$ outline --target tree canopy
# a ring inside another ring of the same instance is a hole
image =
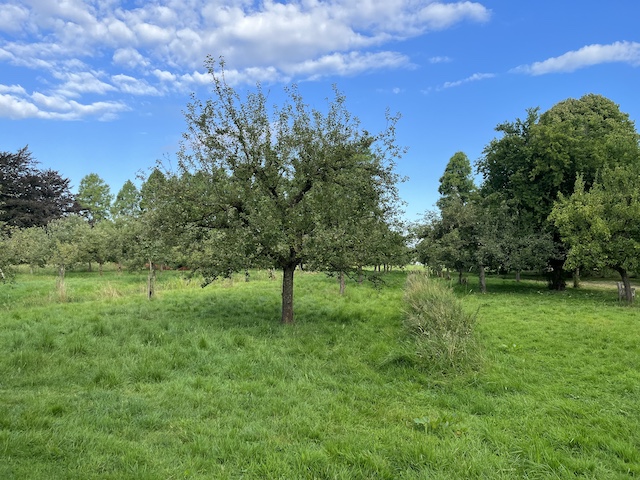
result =
[[[33,226],[44,226],[51,221],[71,212],[77,211],[75,200],[69,189],[69,180],[64,178],[57,172],[50,169],[42,170],[37,168],[37,163],[29,151],[27,146],[15,153],[7,152],[0,152],[0,225],[4,224],[8,227],[26,228]]]
[[[109,185],[96,173],[90,173],[82,178],[78,190],[77,199],[78,203],[81,207],[81,212],[88,220],[91,225],[95,225],[96,222],[109,218],[113,197],[110,191]]]
[[[187,130],[179,157],[178,171],[169,176],[167,185],[171,193],[165,196],[165,207],[160,214],[163,222],[173,222],[174,230],[179,227],[190,241],[197,239],[202,247],[197,265],[210,279],[246,268],[248,264],[278,268],[283,272],[282,323],[293,322],[293,274],[298,265],[317,259],[318,241],[322,239],[322,251],[338,252],[347,239],[342,230],[352,231],[363,218],[378,218],[381,222],[394,212],[398,199],[394,161],[401,153],[394,140],[394,131],[397,118],[388,116],[388,128],[375,135],[361,128],[359,121],[348,112],[343,95],[336,90],[325,112],[309,107],[295,85],[285,90],[286,98],[282,106],[269,105],[268,98],[260,86],[242,98],[225,80],[224,66],[209,58],[206,64],[213,83],[213,96],[204,102],[194,97],[186,110]],[[323,258],[336,258],[327,254]]]
[[[631,120],[614,102],[602,96],[590,94],[578,99],[569,99],[555,105],[539,116],[538,109],[530,109],[525,120],[503,123],[495,129],[503,136],[491,141],[484,151],[483,156],[478,163],[478,171],[483,175],[482,196],[493,198],[496,203],[506,202],[515,214],[513,218],[523,227],[523,236],[534,234],[551,235],[556,243],[548,262],[553,274],[550,279],[550,287],[564,288],[563,267],[566,256],[566,249],[555,226],[548,219],[554,204],[561,194],[569,197],[573,192],[576,179],[581,176],[588,191],[600,170],[617,165],[640,165],[639,137]]]
[[[566,264],[570,267],[583,266],[594,268],[611,267],[620,274],[624,284],[628,302],[632,300],[628,272],[640,267],[640,177],[638,169],[619,166],[603,171],[588,192],[585,188],[585,182],[580,176],[576,181],[574,192],[568,198],[561,194],[549,218],[558,228],[562,237],[569,247]]]

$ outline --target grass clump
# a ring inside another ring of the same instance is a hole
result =
[[[412,340],[412,344],[420,364],[431,371],[439,371],[443,373],[466,370],[473,365],[477,355],[477,346],[473,336],[474,327],[476,322],[476,315],[465,311],[460,299],[456,297],[452,289],[443,283],[419,274],[408,275],[404,293],[405,307],[405,316],[404,325]]]

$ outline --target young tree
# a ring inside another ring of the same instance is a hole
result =
[[[177,178],[169,182],[172,189],[166,202],[165,218],[206,239],[214,255],[227,260],[221,264],[212,260],[203,271],[210,278],[243,268],[247,252],[251,252],[253,262],[281,269],[283,273],[282,306],[282,323],[294,322],[293,299],[294,270],[309,257],[309,238],[324,238],[329,244],[327,248],[338,249],[342,238],[333,239],[323,233],[329,226],[325,214],[330,213],[331,220],[348,218],[361,212],[359,204],[370,205],[369,198],[363,199],[353,187],[362,184],[375,191],[380,205],[397,202],[396,175],[393,170],[394,160],[401,153],[394,143],[394,128],[397,119],[388,117],[388,128],[376,136],[361,129],[358,121],[346,109],[344,96],[336,91],[326,113],[306,106],[296,86],[288,89],[283,107],[268,106],[267,97],[260,87],[243,98],[225,81],[224,66],[209,58],[206,64],[213,81],[213,98],[203,102],[194,97],[186,112],[188,128],[179,157]],[[350,199],[350,210],[336,209],[323,196],[329,190]],[[389,208],[378,207],[381,212]]]
[[[582,265],[595,268],[607,267],[616,270],[620,275],[625,288],[627,302],[633,301],[628,272],[640,268],[640,176],[637,168],[626,167],[606,168],[587,193],[585,186],[585,181],[579,176],[576,182],[573,194],[567,197],[561,194],[550,215],[550,219],[558,228],[563,239],[569,247],[566,263],[570,268]]]
[[[51,243],[51,261],[58,269],[57,287],[61,297],[64,298],[65,294],[65,275],[68,268],[86,259],[86,256],[81,248],[85,235],[90,228],[86,220],[77,215],[71,215],[51,221],[47,226],[46,231]]]
[[[113,197],[110,192],[110,188],[98,174],[91,173],[82,178],[78,188],[77,201],[82,209],[81,213],[88,219],[90,225],[93,226],[99,221],[109,219],[111,204]]]
[[[462,152],[457,152],[450,159],[440,180],[439,192],[441,196],[437,202],[440,214],[432,214],[427,216],[427,223],[421,234],[422,238],[417,248],[421,255],[421,262],[431,262],[432,266],[440,264],[458,272],[458,282],[462,282],[464,271],[475,265],[475,251],[477,244],[475,237],[475,209],[471,202],[475,189],[472,177],[472,170],[468,157]]]
[[[51,245],[45,227],[31,227],[23,229],[13,229],[7,243],[9,248],[13,250],[13,255],[17,263],[29,265],[31,272],[37,267],[44,267],[51,256]]]

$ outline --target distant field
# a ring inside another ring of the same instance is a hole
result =
[[[489,294],[456,290],[467,309],[478,314],[477,335],[482,346],[482,360],[475,370],[456,376],[433,375],[406,359],[407,341],[402,326],[402,271],[386,275],[384,285],[348,283],[345,297],[339,296],[337,281],[322,274],[296,272],[296,325],[283,327],[279,322],[281,281],[270,280],[265,272],[253,272],[249,283],[241,276],[202,288],[172,272],[159,273],[156,299],[145,299],[145,274],[70,272],[67,277],[65,302],[60,300],[53,275],[19,273],[14,284],[0,286],[0,479],[236,479],[305,479],[628,478],[640,475],[640,308],[619,305],[614,280],[550,293],[544,283],[488,277]]]

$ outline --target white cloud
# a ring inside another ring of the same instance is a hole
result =
[[[27,100],[11,95],[0,94],[0,116],[12,119],[21,119],[37,117],[39,112],[38,108]]]
[[[113,57],[113,62],[117,65],[125,66],[130,69],[134,69],[138,67],[145,67],[149,66],[150,62],[144,57],[135,49],[130,47],[115,50]]]
[[[11,85],[9,86],[0,84],[0,94],[10,93],[11,94],[17,94],[26,95],[26,91],[25,90],[22,86],[18,85]]]
[[[316,60],[310,60],[293,66],[285,71],[291,75],[298,76],[303,76],[310,79],[317,79],[326,76],[332,75],[349,76],[381,68],[389,68],[412,67],[411,63],[407,56],[394,52],[367,53],[351,52],[347,54],[333,54],[324,56]]]
[[[114,86],[99,79],[106,75],[102,72],[88,71],[86,72],[54,72],[53,76],[65,82],[55,90],[60,94],[70,97],[77,97],[83,94],[94,93],[103,95],[118,90]]]
[[[119,74],[112,77],[113,82],[122,92],[134,95],[150,95],[154,96],[161,95],[161,92],[156,88],[148,84],[146,81],[125,75]]]
[[[609,63],[626,63],[632,66],[640,66],[640,43],[624,41],[606,45],[596,44],[586,46],[578,50],[568,52],[560,56],[547,59],[543,61],[518,67],[512,71],[516,73],[524,73],[534,75],[540,75],[552,73],[563,73],[572,72],[579,69],[600,64]]]
[[[449,57],[445,56],[434,56],[429,59],[429,63],[434,64],[444,63],[448,63],[452,61],[453,60]]]
[[[22,30],[23,24],[29,17],[29,10],[19,5],[4,4],[0,4],[0,31],[12,33],[18,32]]]
[[[485,7],[478,3],[466,1],[465,2],[447,3],[434,2],[427,5],[418,13],[418,18],[431,30],[441,30],[450,27],[456,23],[467,19],[479,22],[484,22],[489,19],[490,13]]]
[[[495,77],[495,74],[489,73],[476,73],[466,78],[461,80],[450,82],[445,82],[439,89],[446,89],[460,86],[469,83],[483,80],[493,78]]]
[[[176,75],[168,71],[158,69],[154,69],[151,73],[159,80],[163,82],[172,82],[176,80]]]
[[[388,50],[384,45],[465,22],[481,23],[489,19],[490,11],[479,2],[434,0],[287,0],[164,0],[125,2],[117,0],[6,0],[0,6],[0,67],[3,63],[33,69],[34,90],[41,90],[40,96],[29,100],[20,92],[0,92],[17,95],[4,100],[5,115],[33,111],[65,114],[97,116],[95,109],[122,104],[119,95],[161,95],[209,84],[210,76],[200,70],[206,55],[222,56],[227,60],[226,71],[229,82],[239,83],[296,81],[334,76],[348,76],[384,69],[390,70],[412,68],[409,57]],[[103,96],[97,104],[86,99],[93,95]],[[57,103],[70,110],[54,109]],[[442,62],[447,57],[433,57]]]
[[[92,117],[103,121],[113,119],[119,113],[130,109],[124,103],[115,101],[103,102],[96,102],[85,104],[55,96],[49,96],[36,92],[29,96],[24,92],[16,92],[23,95],[0,94],[0,117],[15,119],[37,118],[42,119],[69,120],[77,120],[87,117]]]

